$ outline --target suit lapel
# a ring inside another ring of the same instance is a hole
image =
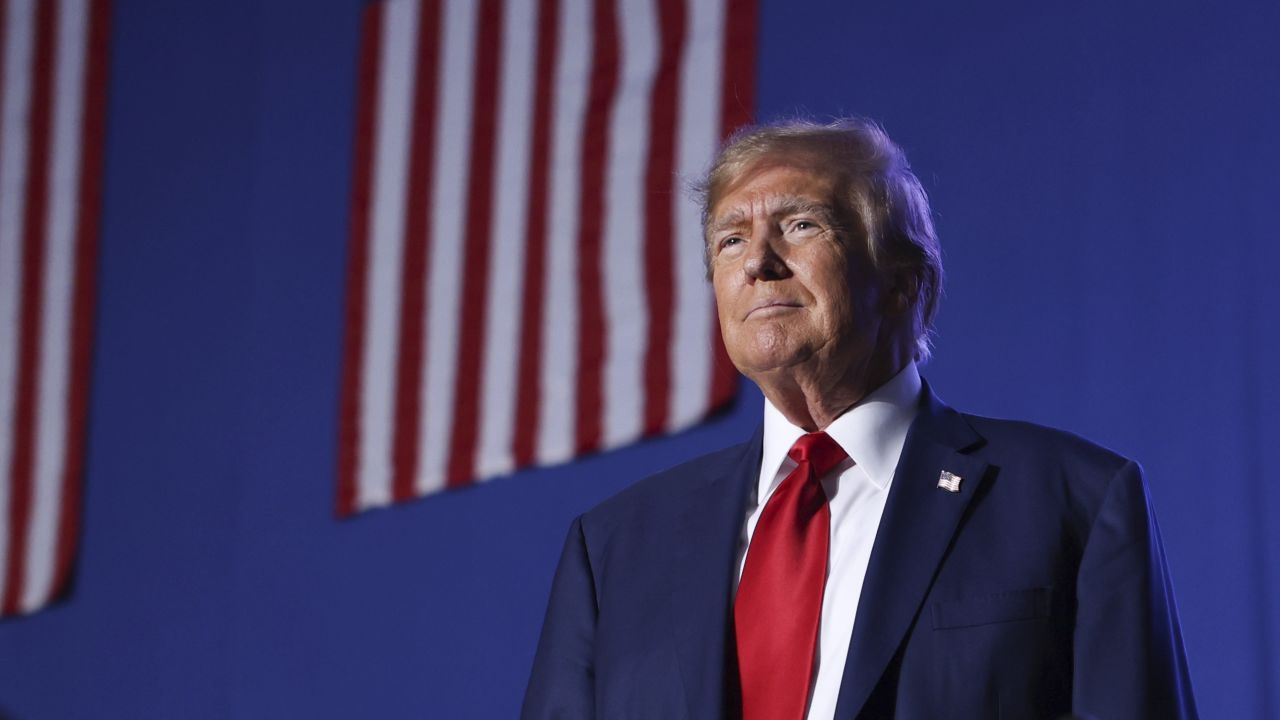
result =
[[[958,413],[941,403],[925,385],[920,413],[910,429],[879,526],[863,587],[836,708],[836,718],[854,718],[862,709],[911,628],[967,507],[983,483],[987,464],[963,452],[983,442]],[[939,477],[944,470],[962,478],[956,493],[938,487]]]
[[[725,699],[735,696],[736,676],[726,683],[726,670],[733,655],[730,611],[734,568],[747,500],[759,472],[763,429],[759,428],[751,440],[721,465],[709,482],[696,483],[695,488],[681,499],[682,506],[670,539],[676,548],[669,569],[671,615],[674,629],[672,636],[691,718],[718,717],[725,715]]]

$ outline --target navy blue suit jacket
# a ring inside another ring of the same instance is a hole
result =
[[[1157,527],[1138,465],[1072,434],[1028,424],[963,415],[941,403],[926,387],[920,413],[909,431],[872,551],[838,699],[836,718],[1056,718],[1068,713],[1110,720],[1195,717],[1196,713],[1172,591]],[[526,718],[722,718],[740,714],[731,612],[734,565],[749,495],[760,471],[761,430],[750,441],[646,478],[573,522],[558,568],[522,714]],[[936,487],[942,470],[963,478],[957,494]]]

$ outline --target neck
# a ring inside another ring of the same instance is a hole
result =
[[[824,430],[835,420],[905,368],[912,357],[904,352],[888,354],[851,367],[843,374],[833,378],[814,368],[786,368],[752,378],[767,398],[792,424],[809,432]]]

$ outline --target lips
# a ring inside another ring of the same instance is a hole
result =
[[[759,301],[752,306],[745,317],[765,318],[789,312],[801,307],[800,303],[791,300],[777,299]]]

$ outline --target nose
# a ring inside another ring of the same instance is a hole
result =
[[[749,243],[747,256],[744,261],[743,269],[746,274],[752,281],[782,279],[790,274],[784,258],[777,251],[776,244],[779,239],[777,231],[766,231],[758,234],[759,240]]]

